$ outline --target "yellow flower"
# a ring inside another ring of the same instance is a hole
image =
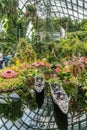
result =
[[[16,66],[20,66],[20,62],[18,58],[16,61]]]

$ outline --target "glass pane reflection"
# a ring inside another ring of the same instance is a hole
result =
[[[4,113],[4,117],[2,112],[1,114],[0,112],[0,130],[58,130],[58,127],[57,127],[54,117],[53,106],[50,96],[49,98],[45,98],[44,103],[41,108],[41,109],[36,108],[32,110],[32,108],[30,109],[25,103],[21,108],[20,110],[20,108],[21,104],[17,106],[17,105],[13,104],[13,107],[9,110],[8,108],[9,115],[8,113]],[[78,130],[78,125],[75,125],[74,129],[72,130]],[[68,130],[71,130],[71,128],[70,126]],[[83,125],[82,125],[81,128],[85,126]],[[83,130],[82,128],[81,130]],[[86,130],[85,128],[84,130]]]

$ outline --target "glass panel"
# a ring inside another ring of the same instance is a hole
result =
[[[59,1],[55,1],[56,5],[60,5],[60,2]]]
[[[68,14],[67,13],[67,9],[63,8],[64,13]]]
[[[83,19],[83,15],[81,14],[79,14],[79,18],[82,19]]]
[[[87,8],[87,3],[84,4],[85,8]]]
[[[53,13],[50,14],[52,15],[50,16],[55,17],[55,14]]]
[[[83,6],[83,2],[79,0],[78,3],[79,6]]]
[[[60,8],[59,6],[58,8],[61,13],[62,9],[61,6]]]
[[[74,16],[77,17],[78,17],[78,12],[74,12]]]
[[[65,2],[61,2],[62,7],[66,7],[66,6]]]
[[[84,10],[84,15],[87,15],[87,10]]]
[[[74,5],[73,8],[76,12],[77,10],[77,6]]]
[[[68,7],[68,8],[72,8],[70,3],[67,3]]]
[[[78,10],[79,13],[83,13],[83,9],[79,7]]]
[[[55,5],[55,4],[54,0],[49,1],[51,2],[51,5]]]
[[[83,9],[83,1],[84,3],[84,8],[87,9],[87,0],[82,1],[84,0],[71,0],[73,1],[69,0],[47,0],[49,1],[45,0],[37,0],[36,2],[38,3],[36,4],[38,12],[39,16],[41,16],[41,14],[43,18],[43,14],[45,17],[47,12],[47,11],[43,9],[46,9],[46,5],[48,4],[48,6],[52,8],[52,11],[54,11],[56,15],[54,16],[57,16],[57,12],[58,10],[63,13],[68,13],[67,11],[67,7],[68,7],[68,10],[70,13],[69,12],[70,16],[72,15],[72,11],[77,11],[78,13],[82,13],[83,15],[83,11],[86,16],[87,12],[86,9],[84,12]],[[35,2],[35,0],[28,0],[30,1],[26,0],[19,0],[19,7],[24,9],[23,10],[24,12],[26,8],[25,7],[27,3],[31,3],[30,4]],[[43,10],[44,11],[38,10],[38,9],[39,8]],[[78,8],[77,5],[77,1],[78,3]],[[67,6],[66,5],[67,2]],[[63,8],[65,9],[62,9]],[[59,17],[59,14],[58,15]],[[76,15],[75,16],[76,18]]]
[[[73,15],[72,10],[69,10],[69,14],[72,15]]]
[[[52,6],[52,10],[55,11],[57,11],[57,8],[54,6]]]
[[[75,5],[77,3],[76,0],[72,0],[72,1]]]
[[[69,2],[72,0],[67,0]]]
[[[68,17],[68,14],[65,14],[65,17]]]
[[[64,14],[61,13],[60,16],[63,17],[64,17]]]

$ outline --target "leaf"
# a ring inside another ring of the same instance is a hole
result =
[[[2,4],[2,8],[4,9],[5,8],[5,4],[3,2]]]

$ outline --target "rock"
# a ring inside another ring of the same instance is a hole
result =
[[[0,98],[0,104],[7,104],[7,103],[4,99]]]
[[[13,93],[9,95],[9,98],[14,102],[16,102],[20,100],[20,96],[18,94],[14,93]]]

